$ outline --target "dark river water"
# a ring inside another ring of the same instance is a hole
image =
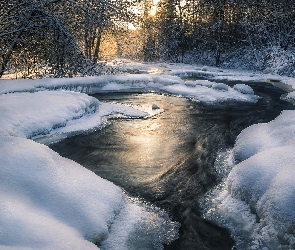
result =
[[[279,100],[284,91],[266,83],[245,83],[252,87],[257,95],[262,97],[257,104],[235,103],[230,103],[219,105],[202,105],[184,98],[152,93],[119,93],[95,94],[94,96],[101,101],[143,105],[149,105],[156,104],[166,111],[150,119],[115,119],[107,126],[99,131],[69,138],[50,146],[54,150],[63,156],[74,160],[102,177],[111,181],[125,190],[132,196],[140,197],[163,209],[170,215],[172,219],[181,223],[179,239],[166,246],[165,249],[181,250],[198,249],[231,249],[234,244],[229,232],[213,223],[203,219],[199,207],[199,199],[208,191],[221,181],[214,168],[214,162],[218,153],[222,150],[233,146],[236,136],[245,128],[252,124],[260,122],[267,122],[278,116],[283,109],[295,109],[292,105]],[[227,83],[231,85],[236,83]]]

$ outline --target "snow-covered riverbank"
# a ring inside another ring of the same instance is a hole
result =
[[[229,151],[221,161],[217,162],[218,171],[225,172],[224,169],[230,169],[224,176],[225,178],[224,183],[210,193],[203,204],[206,218],[217,221],[222,225],[231,229],[238,244],[238,249],[294,249],[295,245],[295,235],[294,231],[295,215],[294,209],[295,205],[295,187],[294,183],[295,171],[295,114],[294,110],[286,110],[274,120],[268,123],[256,124],[251,126],[246,129],[238,136],[235,144],[233,150]]]
[[[9,249],[41,248],[46,249],[96,249],[95,242],[103,249],[118,249],[123,246],[128,249],[128,235],[139,225],[147,225],[146,228],[158,235],[160,243],[170,242],[177,237],[177,224],[158,213],[149,211],[142,205],[130,201],[120,188],[109,182],[100,178],[76,163],[62,157],[45,146],[30,140],[41,135],[65,135],[84,131],[102,126],[104,116],[118,114],[133,118],[146,117],[153,114],[151,102],[150,112],[144,107],[134,107],[102,102],[81,92],[89,93],[115,91],[150,91],[163,92],[190,98],[195,101],[213,105],[217,103],[238,102],[240,106],[245,102],[255,102],[259,99],[248,85],[238,84],[232,87],[214,81],[218,79],[258,81],[268,79],[276,83],[280,80],[285,83],[295,87],[295,80],[291,78],[283,78],[239,71],[222,71],[212,68],[199,68],[193,65],[163,65],[128,64],[120,66],[154,73],[152,69],[164,70],[165,75],[133,74],[84,78],[27,80],[0,80],[0,122],[0,180],[0,245]],[[237,139],[234,149],[234,159],[222,193],[217,195],[215,207],[220,208],[219,214],[228,221],[238,221],[237,225],[248,225],[249,244],[260,249],[267,247],[271,249],[288,249],[294,247],[295,237],[294,231],[295,217],[294,209],[295,188],[291,181],[295,177],[294,158],[295,111],[285,111],[275,120],[267,124],[254,125],[243,131]],[[180,76],[207,76],[210,80],[197,80],[183,81]],[[243,218],[238,217],[242,207],[247,215]],[[292,99],[293,93],[289,93],[288,98]],[[254,213],[255,220],[250,215]]]

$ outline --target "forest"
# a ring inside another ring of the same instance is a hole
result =
[[[264,71],[262,72],[291,76],[295,76],[295,5],[294,0],[149,0],[0,0],[0,78],[9,73],[25,78],[64,77],[110,74],[116,72],[113,67],[108,66],[108,61],[118,57],[141,61],[150,61],[180,63],[193,63],[228,68],[238,68]]]

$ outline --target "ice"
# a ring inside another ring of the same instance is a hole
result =
[[[213,89],[215,90],[224,91],[228,91],[229,90],[229,86],[223,83],[214,83],[212,86]]]
[[[182,83],[184,81],[177,76],[165,75],[136,74],[135,74],[128,74],[124,75],[107,75],[87,77],[63,78],[50,78],[46,79],[26,80],[21,79],[13,80],[0,80],[0,94],[15,92],[31,92],[38,91],[46,89],[53,90],[61,89],[79,92],[93,93],[102,92],[107,92],[111,90],[122,91],[126,90],[139,89],[144,89],[149,88],[150,83],[163,85],[170,84]]]
[[[269,82],[275,85],[285,89],[288,91],[293,91],[295,88],[295,78],[289,77],[273,74],[266,74],[258,71],[254,71],[234,69],[212,67],[194,64],[174,63],[146,63],[134,62],[130,60],[124,59],[115,59],[116,62],[120,69],[126,70],[130,69],[134,70],[138,69],[148,71],[146,72],[155,71],[163,71],[163,75],[168,73],[174,76],[186,77],[188,76],[206,78],[212,81],[216,80],[218,81],[222,80],[231,81],[240,81],[263,82]]]
[[[169,244],[178,237],[178,231],[180,224],[178,223],[172,223],[164,212],[155,207],[143,203],[139,200],[135,198],[134,203],[128,203],[122,210],[116,221],[114,223],[110,231],[110,237],[101,244],[101,249],[123,250],[153,249],[158,250],[163,250],[162,242],[163,243]],[[162,225],[160,229],[158,225]],[[140,203],[140,206],[136,205]],[[160,213],[163,216],[159,216]]]

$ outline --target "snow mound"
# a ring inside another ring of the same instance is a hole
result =
[[[0,245],[15,246],[28,246],[41,249],[51,246],[48,249],[95,249],[94,245],[84,240],[99,242],[108,237],[108,229],[120,209],[124,198],[121,190],[113,184],[101,178],[74,162],[62,157],[47,147],[26,139],[5,136],[0,139],[0,160],[1,164],[0,187],[1,198],[0,209]]]
[[[229,86],[223,83],[214,83],[212,86],[213,89],[221,91],[228,91],[229,87]]]
[[[243,94],[255,95],[254,94],[254,93],[253,89],[249,86],[245,84],[235,84],[233,87],[233,89],[238,91],[242,93]]]
[[[268,123],[258,124],[253,125],[242,131],[238,137],[232,152],[232,166],[229,174],[226,178],[224,186],[215,192],[208,200],[213,200],[211,207],[206,213],[221,224],[230,228],[237,239],[238,249],[295,249],[295,214],[294,210],[295,204],[295,169],[294,165],[295,159],[295,111],[284,111],[276,119]],[[227,168],[228,163],[223,166]]]
[[[295,146],[290,145],[282,147],[269,149],[256,154],[248,159],[235,166],[228,177],[227,183],[228,191],[235,198],[243,201],[250,206],[250,211],[256,214],[259,224],[255,233],[255,237],[259,239],[258,242],[259,250],[262,246],[271,249],[293,249],[295,245],[295,215],[294,211],[295,203],[295,182],[294,184],[295,169],[293,164],[295,161],[295,156],[294,154]],[[250,243],[255,245],[254,242]]]
[[[81,131],[97,127],[103,123],[102,118],[109,115],[119,113],[129,117],[146,117],[148,114],[130,107],[117,104],[109,104],[100,102],[95,98],[82,93],[78,93],[67,91],[41,91],[33,93],[16,93],[0,95],[0,111],[1,115],[0,120],[1,124],[0,131],[0,135],[8,135],[26,138],[33,138],[37,136],[58,133],[64,133],[76,131]]]
[[[255,124],[243,130],[237,138],[235,143],[234,152],[235,160],[239,162],[247,159],[257,153],[273,148],[277,148],[281,147],[295,143],[295,112],[290,110],[286,110],[274,120],[268,123]]]
[[[172,94],[179,95],[190,98],[195,101],[208,104],[212,104],[224,102],[229,102],[233,101],[238,102],[258,102],[259,97],[253,94],[250,94],[250,88],[254,94],[251,87],[247,86],[249,91],[246,93],[242,93],[242,92],[228,86],[228,85],[221,83],[209,83],[201,80],[200,84],[193,85],[190,81],[187,85],[183,84],[177,84],[164,86],[160,89]]]

